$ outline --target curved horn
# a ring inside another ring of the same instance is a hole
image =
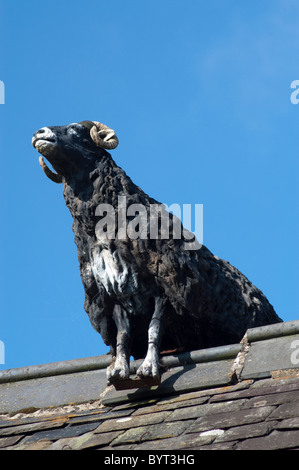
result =
[[[93,141],[100,147],[108,150],[113,149],[117,147],[119,142],[117,137],[114,131],[107,126],[99,122],[93,121],[94,126],[90,129],[90,135]]]
[[[46,176],[54,182],[60,184],[58,183],[62,183],[63,180],[61,175],[58,174],[51,171],[46,164],[42,156],[39,157],[39,162]]]

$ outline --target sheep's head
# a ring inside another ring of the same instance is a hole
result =
[[[74,123],[64,126],[43,127],[36,132],[32,139],[32,144],[42,155],[48,159],[57,173],[52,172],[46,164],[42,156],[39,160],[41,166],[46,175],[53,181],[57,183],[61,183],[66,175],[79,170],[89,160],[99,158],[99,149],[106,149],[108,150],[116,148],[118,144],[118,139],[114,131],[105,125],[95,121],[83,121],[79,123]]]

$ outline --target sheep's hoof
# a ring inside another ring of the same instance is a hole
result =
[[[137,372],[137,376],[141,378],[153,378],[159,380],[160,378],[160,369],[158,361],[155,361],[145,360],[142,364],[138,369]]]
[[[117,358],[116,358],[115,362],[112,363],[107,369],[107,375],[108,385],[112,384],[117,381],[122,380],[128,379],[129,377],[129,366],[125,358],[121,356]]]

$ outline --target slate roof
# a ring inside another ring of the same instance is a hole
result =
[[[4,371],[0,375],[0,450],[65,450],[146,451],[156,453],[160,451],[187,452],[198,450],[259,450],[299,449],[299,320],[250,330],[239,344],[163,357],[162,362],[165,368],[160,385],[121,390],[105,386],[105,367],[110,360],[109,356],[105,356]],[[140,361],[136,361],[131,364],[132,378]]]

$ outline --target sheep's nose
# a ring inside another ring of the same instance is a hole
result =
[[[42,128],[40,129],[34,133],[34,136],[38,134],[42,134],[46,133],[46,129],[44,128]]]
[[[42,128],[36,131],[33,135],[33,139],[38,138],[42,138],[46,136],[47,132],[47,128],[43,127],[45,128]]]
[[[50,128],[46,127],[43,127],[34,133],[32,140],[32,144],[34,145],[35,144],[37,140],[46,140],[51,142],[55,142],[56,141],[56,137],[55,135]]]

